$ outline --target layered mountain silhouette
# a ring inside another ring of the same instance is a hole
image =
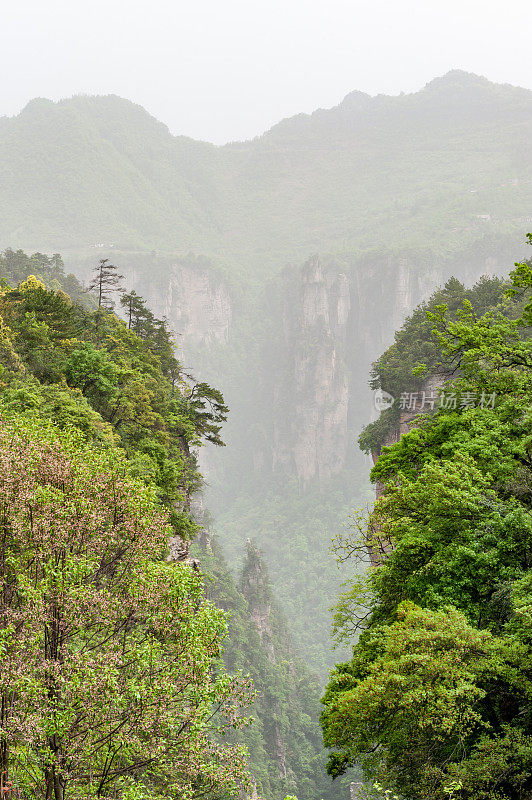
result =
[[[17,117],[0,119],[0,241],[6,246],[79,254],[103,243],[124,251],[196,252],[225,261],[239,273],[266,275],[288,260],[302,261],[312,251],[360,251],[394,242],[399,248],[431,245],[449,249],[477,239],[488,225],[495,234],[522,230],[525,218],[532,215],[532,92],[511,86],[494,84],[478,76],[454,70],[411,95],[373,97],[353,91],[337,107],[285,119],[262,136],[245,142],[216,146],[173,134],[139,106],[116,96],[77,96],[57,103],[42,99],[32,100]]]

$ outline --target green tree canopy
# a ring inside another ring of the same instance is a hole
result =
[[[226,626],[224,614],[204,599],[201,577],[188,567],[165,560],[170,532],[153,488],[131,478],[127,461],[119,451],[88,446],[78,433],[63,434],[39,420],[0,417],[2,540],[0,552],[1,608],[0,645],[2,655],[0,741],[3,769],[32,797],[126,797],[133,782],[149,797],[180,798],[236,789],[247,781],[242,749],[217,743],[224,728],[246,724],[238,706],[246,702],[247,683],[227,676],[219,659]]]
[[[459,398],[455,408],[440,407],[434,414],[419,417],[416,425],[395,444],[383,449],[371,475],[385,486],[362,530],[342,543],[345,554],[361,557],[368,542],[381,543],[380,564],[352,582],[341,599],[335,620],[342,633],[360,632],[351,661],[336,667],[323,700],[322,724],[326,743],[331,749],[329,772],[338,776],[351,764],[362,764],[368,776],[411,800],[458,798],[462,800],[519,800],[532,796],[532,679],[530,608],[532,602],[530,575],[532,564],[532,449],[531,424],[532,392],[532,340],[530,336],[532,284],[531,262],[515,265],[507,298],[480,314],[469,298],[450,312],[444,303],[425,310],[430,342],[415,346],[433,352],[432,365],[451,363],[454,377],[445,390]],[[396,340],[405,342],[419,330],[417,311]]]

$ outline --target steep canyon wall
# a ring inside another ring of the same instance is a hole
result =
[[[156,315],[166,318],[175,334],[185,365],[205,374],[242,408],[247,404],[249,434],[239,438],[248,453],[240,460],[246,471],[252,470],[258,480],[270,474],[281,473],[294,476],[302,490],[310,484],[339,476],[354,457],[354,435],[375,416],[367,384],[370,365],[388,346],[409,312],[452,275],[470,286],[482,275],[507,274],[510,256],[501,247],[501,252],[467,254],[450,259],[433,256],[376,254],[354,259],[338,259],[314,256],[297,270],[285,270],[264,292],[273,291],[273,303],[265,307],[262,296],[250,296],[251,314],[246,307],[246,298],[235,301],[231,287],[208,263],[174,263],[158,281],[151,281],[146,267],[126,269],[126,282],[144,296]],[[244,365],[239,374],[228,375],[228,366],[235,354]],[[247,314],[245,326],[236,318]]]
[[[185,366],[223,390],[231,412],[225,431],[226,448],[206,448],[201,465],[207,480],[206,503],[219,522],[217,529],[231,565],[237,567],[248,536],[258,543],[264,553],[276,592],[292,625],[296,645],[321,674],[338,655],[330,653],[330,609],[343,578],[330,551],[331,538],[347,523],[350,510],[371,501],[373,493],[368,482],[369,460],[359,451],[355,440],[363,427],[378,416],[368,384],[370,365],[393,342],[393,336],[411,310],[453,275],[471,286],[482,274],[506,274],[515,254],[502,248],[463,254],[452,259],[434,255],[374,253],[358,258],[311,257],[304,265],[281,272],[263,290],[237,295],[217,270],[204,263],[172,264],[157,284],[147,281],[145,269],[125,275],[129,286],[133,284],[157,314],[167,317],[178,338]]]

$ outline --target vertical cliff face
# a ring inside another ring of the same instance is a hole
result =
[[[504,271],[504,259],[474,253],[454,260],[421,255],[397,256],[378,254],[338,265],[335,261],[313,257],[297,273],[285,278],[281,291],[283,301],[282,322],[274,335],[282,339],[275,371],[267,380],[276,382],[272,392],[273,415],[271,436],[265,436],[272,455],[265,456],[263,447],[255,454],[255,467],[260,470],[269,463],[273,472],[281,471],[296,476],[300,487],[305,488],[314,480],[323,481],[341,474],[352,456],[353,442],[360,430],[372,417],[371,397],[367,387],[367,378],[371,364],[392,341],[394,332],[401,327],[409,313],[453,274],[470,286],[482,276]]]
[[[157,316],[167,319],[170,327],[178,338],[178,344],[186,353],[192,348],[200,347],[207,350],[214,344],[227,345],[233,316],[231,293],[225,282],[205,260],[190,261],[170,265],[162,279],[159,268],[157,282],[152,281],[149,272],[145,267],[131,269],[126,276],[127,280],[146,300],[149,307]]]
[[[200,345],[208,347],[215,343],[227,345],[232,314],[232,307],[230,295],[224,283],[216,279],[207,268],[196,270],[188,266],[177,266],[169,277],[167,294],[163,298],[163,314],[182,338],[184,344]]]
[[[280,412],[274,420],[273,433],[272,464],[274,471],[280,469],[295,473],[301,486],[306,486],[313,478],[326,479],[339,473],[344,466],[347,443],[348,397],[348,382],[343,353],[346,343],[350,304],[350,294],[348,280],[344,274],[325,273],[318,258],[314,256],[301,271],[295,285],[286,293],[283,314],[283,327],[285,359],[284,379],[274,391],[275,403]]]
[[[275,649],[275,635],[272,626],[272,593],[267,571],[260,552],[248,538],[244,564],[242,572],[240,589],[248,605],[248,611],[270,662],[275,665],[277,661],[277,657]],[[282,709],[279,700],[274,700],[271,709],[270,742],[278,769],[279,778],[284,780],[287,776],[287,753],[280,722]]]
[[[408,260],[407,258],[398,258],[395,271],[395,287],[393,305],[393,313],[390,321],[394,329],[398,329],[402,324],[405,318],[412,307],[412,278]]]
[[[246,560],[243,569],[241,584],[242,593],[247,602],[250,616],[259,635],[261,643],[265,649],[272,664],[276,664],[276,658],[273,633],[271,624],[272,600],[271,587],[260,552],[255,548],[249,538],[247,544]]]

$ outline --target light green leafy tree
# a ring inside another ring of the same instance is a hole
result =
[[[200,574],[165,559],[170,530],[153,487],[130,478],[127,460],[119,451],[88,446],[79,433],[61,434],[38,418],[4,417],[0,418],[0,503],[2,509],[0,559],[1,616],[0,623],[0,744],[1,770],[29,796],[46,798],[117,797],[191,798],[226,791],[235,792],[248,782],[242,748],[221,744],[224,729],[247,723],[240,710],[250,699],[248,682],[225,674],[220,657],[226,626],[225,615],[204,598]]]
[[[363,764],[366,774],[410,799],[517,800],[532,796],[532,630],[529,610],[532,605],[532,506],[530,490],[532,483],[532,267],[525,261],[512,272],[507,294],[491,309],[478,313],[469,298],[450,315],[444,303],[427,311],[432,332],[430,347],[415,343],[415,352],[429,352],[433,364],[445,364],[452,380],[444,391],[454,394],[455,402],[419,419],[417,425],[394,445],[383,448],[371,475],[385,487],[368,519],[370,535],[385,543],[379,565],[347,588],[335,618],[340,633],[360,632],[351,661],[337,666],[325,694],[322,721],[325,741],[330,750],[329,773],[338,776],[351,764]],[[346,553],[360,558],[365,542],[359,531],[343,545]],[[409,323],[397,341],[409,346]],[[399,369],[394,353],[387,361]]]

